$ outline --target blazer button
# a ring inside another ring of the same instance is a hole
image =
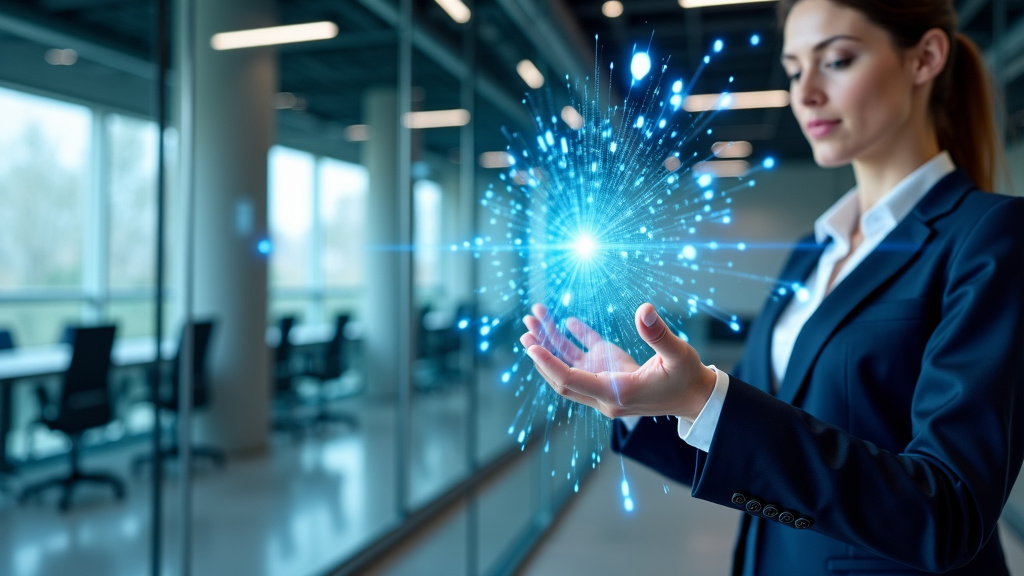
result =
[[[733,504],[741,506],[745,504],[747,500],[746,496],[742,493],[738,492],[734,493],[731,500]]]
[[[773,518],[779,514],[779,510],[777,506],[773,504],[768,504],[763,507],[761,512],[765,517],[769,518]]]
[[[794,523],[795,517],[793,513],[789,511],[781,511],[778,516],[778,520],[782,523],[787,524]]]
[[[805,529],[811,526],[813,522],[811,519],[801,517],[794,520],[794,527],[798,529]]]
[[[749,499],[746,504],[746,508],[749,512],[753,513],[757,513],[761,510],[763,506],[761,502],[755,499]]]

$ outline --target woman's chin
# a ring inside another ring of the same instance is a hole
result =
[[[813,155],[815,163],[820,167],[825,168],[834,168],[847,165],[851,162],[850,158],[840,154],[836,154],[835,151],[829,150],[813,149]]]

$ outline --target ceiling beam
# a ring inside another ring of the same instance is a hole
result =
[[[985,52],[985,59],[990,69],[996,73],[997,78],[1003,82],[1008,83],[1017,78],[1022,72],[1018,66],[1011,66],[1010,62],[1015,62],[1024,51],[1024,16],[1020,18],[1007,28],[1001,39],[997,38],[996,43]]]
[[[959,26],[962,31],[981,11],[991,0],[966,0],[963,4],[957,11],[959,22]]]
[[[513,97],[491,78],[480,70],[472,71],[455,50],[445,44],[436,36],[421,25],[414,26],[412,41],[414,46],[431,58],[439,65],[460,80],[474,77],[478,93],[504,113],[522,123],[528,125],[531,121],[521,102],[521,98]],[[386,0],[357,0],[361,5],[389,25],[397,27],[399,16],[398,9]]]
[[[532,1],[510,0],[495,0],[520,31],[562,76],[566,74],[576,78],[583,78],[588,76],[593,56],[585,46],[580,47],[582,34],[579,30],[578,24],[558,2],[547,2],[548,11],[538,8],[537,3]]]
[[[156,67],[145,54],[141,54],[131,48],[113,43],[108,39],[74,28],[59,20],[39,11],[31,10],[7,2],[0,4],[0,31],[52,48],[73,49],[78,53],[79,57],[93,61],[146,80],[156,80]]]
[[[86,8],[92,8],[116,4],[127,4],[127,0],[42,0],[41,4],[47,11],[61,11],[76,10]]]

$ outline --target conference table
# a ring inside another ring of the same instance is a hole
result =
[[[18,381],[46,378],[63,374],[70,364],[72,349],[68,344],[49,345],[0,350],[0,473],[15,468],[7,456],[7,438],[12,416],[12,389]],[[127,338],[116,340],[111,353],[111,363],[114,370],[137,368],[154,362],[156,355],[156,344],[153,338]],[[333,327],[326,325],[301,325],[294,328],[289,337],[292,346],[299,349],[324,345],[331,340]],[[269,327],[264,336],[269,348],[276,347],[280,340],[280,334],[276,327]],[[169,360],[175,356],[177,341],[167,340],[161,344],[163,358]],[[359,337],[359,325],[350,325],[346,330],[346,338],[351,340]]]

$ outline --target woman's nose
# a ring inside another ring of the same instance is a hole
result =
[[[805,107],[817,107],[823,105],[827,99],[825,94],[820,85],[819,80],[814,73],[805,73],[791,85],[791,101],[799,104]]]

